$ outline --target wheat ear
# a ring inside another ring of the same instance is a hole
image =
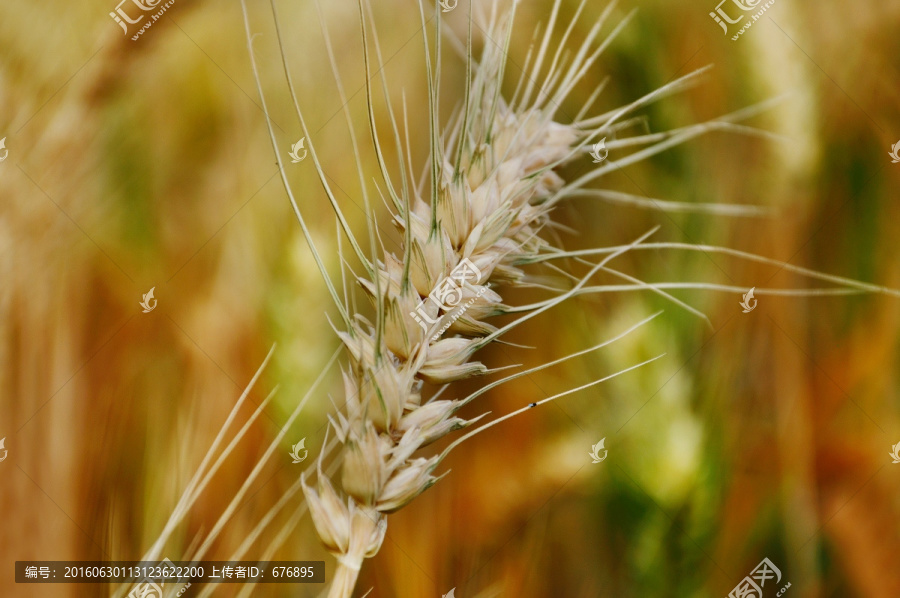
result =
[[[419,450],[451,432],[468,426],[480,418],[466,420],[455,414],[482,392],[458,400],[421,400],[425,383],[440,385],[488,373],[486,365],[470,359],[474,353],[518,325],[575,295],[608,260],[625,251],[613,253],[567,292],[499,329],[485,320],[508,311],[495,287],[523,285],[526,274],[513,264],[553,249],[539,234],[550,221],[550,200],[564,185],[552,168],[574,157],[585,140],[579,129],[552,121],[553,108],[540,108],[550,90],[541,87],[533,104],[515,109],[499,95],[515,10],[490,16],[489,33],[502,33],[505,46],[486,50],[476,71],[469,58],[465,104],[447,143],[438,132],[437,107],[441,36],[436,34],[437,66],[433,70],[426,36],[425,43],[426,66],[429,83],[430,194],[424,195],[408,185],[403,167],[399,189],[392,183],[383,159],[372,107],[372,84],[368,32],[377,37],[367,6],[360,6],[371,132],[395,222],[404,237],[402,257],[386,252],[380,261],[368,259],[350,230],[321,169],[312,138],[309,144],[310,155],[344,232],[367,275],[356,279],[375,306],[374,324],[340,301],[319,260],[320,267],[342,315],[344,330],[336,331],[349,353],[350,363],[343,376],[347,406],[331,422],[343,448],[337,459],[341,466],[341,492],[319,468],[315,489],[300,478],[313,522],[325,546],[337,556],[338,565],[328,596],[351,596],[362,561],[378,552],[386,532],[386,515],[400,509],[439,479],[433,472],[457,443],[522,411],[503,416],[461,438],[442,453],[428,458],[416,456]],[[426,301],[423,316],[430,327],[415,315],[422,302],[464,262],[478,275],[460,280],[454,305],[466,304],[465,314],[453,313],[444,305]],[[559,83],[572,86],[596,55],[582,52]],[[282,51],[289,84],[303,132],[308,135]],[[547,49],[548,32],[533,66],[537,73]],[[290,191],[293,207],[314,253],[308,230]],[[520,104],[527,105],[535,88],[529,83]],[[551,364],[498,380],[492,387]],[[401,151],[397,123],[392,117],[394,140]],[[374,248],[375,228],[370,223],[370,243]],[[446,339],[436,332],[445,320]],[[440,12],[435,11],[435,27],[440,32]],[[581,388],[540,401],[551,401]],[[425,27],[424,11],[420,4],[420,17]],[[582,387],[599,383],[618,373]]]

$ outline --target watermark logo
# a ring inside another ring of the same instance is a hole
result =
[[[123,30],[124,35],[128,35],[128,25],[125,23],[131,24],[135,24],[141,21],[144,17],[144,15],[140,15],[137,19],[131,19],[125,11],[120,7],[129,0],[122,0],[117,6],[115,12],[110,12],[109,14]]]
[[[754,299],[754,293],[755,287],[752,287],[747,293],[743,294],[743,300],[739,303],[743,308],[743,313],[748,313],[752,311],[757,306],[758,300]],[[752,304],[750,303],[752,300]]]
[[[892,146],[892,151],[888,153],[892,158],[892,163],[896,163],[900,162],[900,139],[898,142]],[[0,147],[2,147],[2,140],[0,140]]]
[[[140,304],[143,308],[143,313],[148,313],[153,310],[156,306],[158,302],[154,297],[153,293],[155,288],[154,286],[150,291],[142,296],[144,298]],[[154,301],[153,302],[152,306],[149,304],[150,300]]]
[[[896,443],[898,444],[892,446],[892,452],[888,454],[892,457],[894,463],[900,463],[900,443]],[[2,448],[2,441],[0,441],[0,448]]]
[[[743,21],[746,16],[738,12],[734,12],[730,5],[726,5],[733,11],[731,15],[721,6],[730,1],[728,0],[722,0],[716,7],[715,11],[709,13],[710,17],[723,29],[723,35],[729,35],[729,25],[735,25]],[[750,20],[746,21],[732,38],[733,41],[737,40],[750,26],[761,18],[764,12],[774,4],[775,0],[768,0],[761,8],[758,12],[750,16]],[[753,10],[761,4],[763,0],[730,0],[740,11],[748,12]],[[732,18],[732,14],[737,15],[736,18]]]
[[[0,462],[4,461],[7,457],[8,452],[7,448],[6,450],[4,444],[5,440],[5,436],[3,439],[0,439],[0,451],[2,451],[2,457],[0,457]]]
[[[0,162],[4,161],[7,157],[9,152],[5,145],[6,136],[5,138],[0,139],[0,150],[2,150],[2,156],[0,156]]]
[[[129,0],[122,0],[117,6],[114,12],[108,13],[122,29],[124,35],[128,35],[129,31],[129,25],[133,25],[142,21],[147,15],[136,13],[137,18],[132,18],[121,6],[129,1]],[[150,20],[146,21],[132,38],[134,42],[161,17],[168,8],[174,4],[175,0],[169,0],[163,5],[159,11],[154,14],[150,15]],[[164,0],[130,0],[140,11],[145,12],[149,12],[155,10]]]
[[[292,159],[292,163],[297,163],[303,160],[306,156],[307,152],[304,148],[305,135],[297,143],[293,145],[289,154]],[[301,156],[298,155],[299,150],[303,150],[303,155]]]
[[[590,152],[594,163],[599,163],[606,159],[608,155],[608,151],[605,146],[606,137],[605,137],[593,145],[592,151]]]
[[[435,288],[428,297],[420,302],[415,311],[409,312],[427,334],[430,324],[435,324],[440,321],[441,317],[430,318],[426,310],[426,302],[430,301],[439,309],[447,313],[456,308],[449,321],[431,337],[432,341],[436,340],[445,331],[482,295],[487,291],[489,284],[480,289],[475,296],[465,304],[457,308],[463,296],[463,286],[470,281],[474,284],[478,284],[482,275],[480,271],[468,258],[464,258]]]
[[[151,582],[142,582],[135,586],[126,598],[162,598],[162,589],[158,584]]]
[[[454,9],[458,5],[458,0],[441,0],[440,5],[442,8],[442,12],[448,12]]]
[[[593,460],[592,463],[599,463],[606,459],[608,455],[608,450],[606,450],[604,445],[605,441],[605,437],[596,444],[592,446],[592,450],[589,454]],[[603,456],[601,457],[599,456],[599,452],[603,449]]]
[[[163,598],[163,588],[165,584],[160,577],[159,583],[156,583],[156,578],[145,577],[135,585],[125,598]],[[155,568],[164,570],[173,571],[176,569],[175,564],[170,559],[166,558]],[[182,596],[191,585],[189,581],[183,586],[180,589],[174,596]]]
[[[763,598],[766,581],[775,580],[771,585],[776,585],[780,582],[782,575],[780,571],[768,558],[764,558],[750,574],[746,577],[729,593],[728,598]],[[774,594],[777,597],[781,597],[792,584],[789,583]]]
[[[455,587],[454,587],[447,594],[443,594],[441,598],[455,598]]]
[[[140,15],[135,19],[131,19],[125,11],[120,7],[130,0],[122,0],[117,6],[115,12],[109,12],[110,16],[123,28],[123,33],[127,36],[128,30],[126,23],[130,24],[135,24],[143,20],[145,15]],[[140,0],[131,0],[140,10],[146,12],[154,9],[163,0],[146,0],[143,2]]]
[[[306,459],[308,454],[308,450],[305,450],[305,436],[300,442],[292,446],[292,450],[290,454],[293,459],[293,463],[299,463]],[[303,450],[303,453],[302,457],[298,454],[300,450]]]

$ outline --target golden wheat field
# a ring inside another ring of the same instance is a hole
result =
[[[761,0],[270,0],[88,0],[81,2],[5,0],[0,18],[0,598],[326,597],[331,598],[898,598],[900,585],[900,2]]]

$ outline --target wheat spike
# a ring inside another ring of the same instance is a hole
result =
[[[430,191],[426,196],[406,184],[405,170],[400,188],[392,184],[381,154],[372,108],[369,30],[379,47],[368,9],[360,4],[371,134],[393,209],[392,218],[406,239],[401,256],[386,252],[380,260],[373,260],[374,276],[357,278],[377,313],[374,325],[360,314],[349,314],[350,325],[336,332],[349,354],[349,368],[343,374],[346,409],[332,424],[343,449],[337,459],[341,465],[340,488],[319,469],[315,486],[301,482],[314,525],[325,546],[337,556],[338,567],[328,596],[351,596],[363,560],[377,553],[384,539],[388,514],[396,512],[440,479],[433,473],[445,456],[460,442],[515,415],[523,410],[503,416],[459,439],[439,456],[419,457],[417,451],[449,433],[472,425],[479,417],[467,420],[455,414],[481,392],[461,400],[421,400],[425,383],[441,385],[488,373],[486,365],[472,359],[474,353],[516,326],[575,295],[604,264],[627,249],[609,255],[570,290],[499,329],[486,321],[492,316],[511,312],[494,287],[524,285],[527,277],[516,265],[554,249],[539,234],[550,222],[550,200],[564,185],[553,168],[578,156],[578,148],[587,141],[579,128],[554,122],[551,108],[543,108],[554,82],[570,88],[600,52],[588,56],[588,45],[582,48],[562,80],[555,77],[536,90],[532,76],[516,109],[499,95],[507,48],[487,50],[474,71],[470,54],[467,64],[468,79],[463,109],[446,141],[438,134],[437,89],[439,66],[433,69],[426,39],[425,49],[431,119]],[[459,279],[453,302],[441,303],[428,299],[463,263],[478,275]],[[500,16],[492,15],[489,26],[508,43],[514,20],[514,8]],[[532,74],[537,74],[546,53],[550,33],[546,33],[535,61]],[[611,376],[547,399],[543,403],[604,381]],[[528,373],[523,372],[486,386],[484,390]],[[559,66],[560,50],[551,60],[551,72]],[[563,360],[528,370],[533,372]],[[650,232],[631,245],[642,243]]]

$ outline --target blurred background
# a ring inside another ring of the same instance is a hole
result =
[[[9,455],[0,465],[0,588],[1,596],[106,596],[109,585],[15,585],[14,560],[137,560],[153,542],[234,404],[274,343],[275,355],[237,417],[241,423],[276,385],[278,393],[162,552],[176,561],[211,527],[339,344],[326,315],[335,315],[278,175],[250,65],[239,3],[179,0],[135,42],[110,17],[115,1],[44,2],[0,6],[0,133],[9,152],[0,168],[0,431]],[[580,298],[530,321],[507,339],[530,348],[494,346],[480,355],[485,364],[533,366],[598,343],[662,308],[666,313],[621,342],[493,391],[465,412],[502,414],[666,352],[660,361],[521,416],[463,445],[440,468],[450,475],[391,519],[383,549],[362,570],[357,593],[377,597],[472,596],[725,597],[765,556],[779,568],[789,597],[900,597],[900,467],[887,455],[900,438],[900,298],[877,294],[807,298],[758,295],[758,309],[742,314],[739,294],[691,290],[672,293],[708,315],[712,325],[651,293],[612,293]],[[640,111],[650,131],[661,131],[707,120],[771,98],[790,94],[750,124],[785,136],[784,143],[731,134],[713,133],[599,181],[599,186],[670,201],[750,204],[772,208],[767,218],[667,213],[578,198],[556,210],[562,246],[572,249],[623,244],[659,224],[652,240],[726,246],[840,276],[900,289],[900,168],[887,154],[900,137],[900,2],[779,1],[736,42],[709,17],[715,1],[621,1],[603,31],[607,33],[635,7],[639,11],[559,111],[558,120],[570,122],[599,81],[611,79],[590,113],[605,113],[702,66],[715,65],[699,86]],[[313,2],[277,2],[298,97],[320,160],[354,228],[364,235],[365,219],[349,137]],[[226,559],[307,465],[290,464],[290,447],[304,437],[312,459],[321,448],[331,401],[342,397],[338,368],[333,366],[207,557]],[[393,105],[407,101],[416,174],[427,156],[427,103],[421,21],[414,1],[394,0],[373,7]],[[784,270],[719,254],[675,250],[633,251],[614,264],[645,281],[717,283],[756,289],[822,287]],[[378,173],[368,134],[358,7],[353,1],[331,0],[322,6],[357,133],[364,142],[367,181]],[[249,10],[261,74],[282,157],[303,134],[291,107],[268,3],[252,2]],[[310,161],[286,165],[290,182],[331,274],[340,277],[335,219]],[[505,90],[512,93],[538,22],[546,24],[552,1],[521,0]],[[274,555],[281,560],[325,560],[329,578],[334,567],[306,516]],[[464,93],[464,62],[445,43],[441,94],[445,120]],[[265,585],[253,596],[318,596],[323,586]],[[572,33],[573,47],[582,41],[607,4],[589,2]],[[291,505],[247,555],[256,559],[295,509]],[[464,37],[467,3],[444,16],[450,29]],[[524,304],[544,294],[499,289],[507,304]],[[593,465],[587,453],[603,437],[609,458]],[[593,167],[587,156],[562,171],[570,179]],[[159,307],[145,314],[138,303],[152,287]],[[562,0],[559,22],[567,24],[579,2]],[[376,101],[380,131],[390,131],[381,99]],[[382,205],[377,206],[381,230],[392,229]],[[235,596],[236,587],[219,586],[212,595]],[[454,386],[461,397],[482,381]]]

